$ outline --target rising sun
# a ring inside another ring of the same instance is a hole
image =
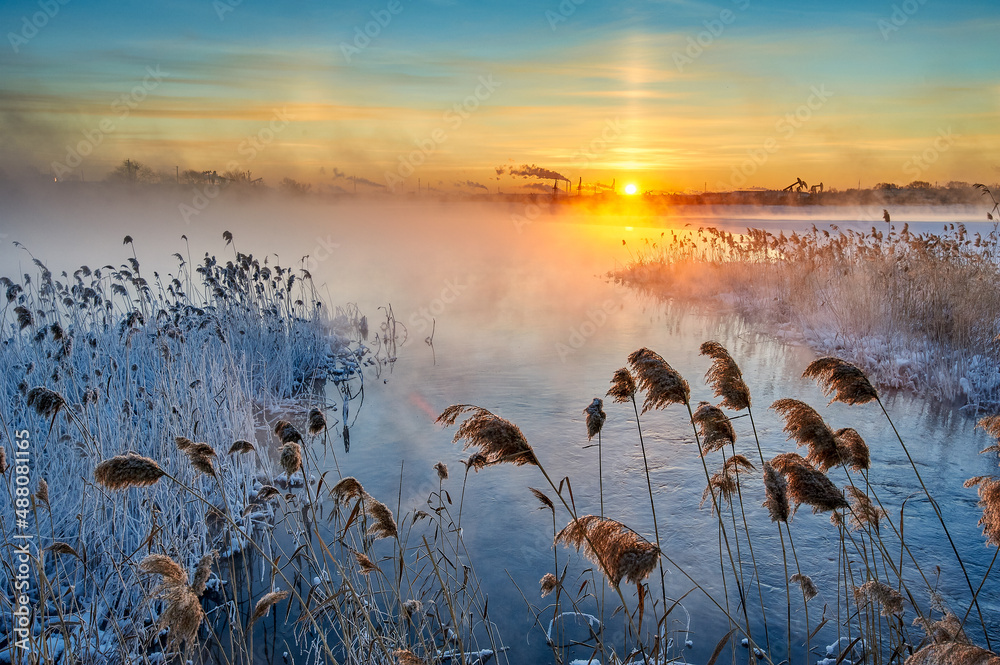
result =
[[[625,193],[629,195],[633,195],[637,193],[638,189],[636,185],[631,183],[625,186]]]

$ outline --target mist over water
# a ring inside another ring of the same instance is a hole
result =
[[[394,366],[366,380],[364,405],[351,415],[351,452],[332,442],[342,474],[356,476],[372,494],[403,513],[419,508],[438,484],[432,465],[443,460],[452,471],[446,488],[456,502],[461,492],[463,453],[434,419],[448,404],[475,403],[517,423],[555,478],[570,476],[580,514],[598,513],[597,448],[588,448],[582,409],[606,393],[612,374],[635,348],[646,346],[662,354],[692,385],[692,402],[714,399],[702,378],[710,363],[697,352],[701,341],[719,339],[740,364],[751,390],[765,457],[792,450],[779,419],[765,408],[778,398],[795,397],[815,406],[834,427],[856,427],[872,448],[872,482],[883,490],[883,501],[896,507],[913,492],[913,476],[886,423],[870,408],[833,405],[800,373],[814,356],[808,349],[782,344],[728,316],[693,311],[652,300],[607,280],[606,273],[624,264],[643,241],[677,229],[715,226],[737,232],[748,226],[799,231],[831,223],[864,231],[884,223],[876,209],[685,209],[660,217],[638,214],[595,215],[542,204],[530,210],[523,204],[440,203],[414,200],[325,204],[269,196],[225,197],[213,201],[188,224],[179,212],[177,197],[80,192],[37,199],[15,198],[1,202],[0,274],[35,273],[29,254],[10,243],[16,239],[56,274],[80,267],[120,266],[134,249],[144,274],[177,272],[176,252],[189,256],[181,234],[187,235],[194,265],[208,252],[224,263],[236,250],[288,266],[305,267],[332,305],[356,302],[376,332],[387,304],[409,333]],[[531,602],[542,607],[537,580],[553,566],[551,519],[527,490],[545,484],[534,468],[503,465],[469,475],[462,521],[465,538],[513,662],[548,662],[552,658],[514,583]],[[976,579],[990,562],[978,528],[975,491],[960,488],[964,478],[994,471],[972,417],[903,394],[889,401],[889,408],[912,448]],[[705,483],[685,409],[676,407],[642,416],[666,553],[720,598],[715,520],[699,503]],[[605,404],[608,420],[603,433],[606,513],[650,537],[652,526],[631,406]],[[925,502],[913,498],[907,509],[908,538],[926,569],[942,561],[941,591],[957,607],[965,607],[964,583]],[[837,588],[837,530],[804,507],[792,521],[804,570],[822,590]],[[764,593],[769,608],[785,604],[777,539],[760,505],[761,486],[755,475],[748,484],[746,507],[763,567],[769,571]],[[967,223],[971,230],[990,231],[981,209],[894,209],[893,224],[909,223],[914,232],[939,230],[943,223]],[[697,592],[683,603],[692,616],[693,659],[705,660],[729,623]],[[588,563],[561,547],[558,566],[570,565],[567,586],[573,588]],[[676,598],[692,586],[677,570],[668,571],[668,593]],[[1000,634],[997,599],[982,599],[994,634]],[[753,446],[746,420],[735,421],[739,445]],[[828,644],[837,637],[827,629],[813,644]],[[222,240],[224,230],[234,234],[233,248]],[[768,626],[774,637],[784,635],[783,626]],[[127,234],[134,246],[121,246]]]

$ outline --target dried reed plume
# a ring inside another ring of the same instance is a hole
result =
[[[836,357],[824,357],[811,362],[803,374],[804,377],[816,379],[826,395],[834,394],[830,403],[837,401],[843,402],[849,405],[863,404],[878,398],[877,392],[863,372],[857,366]]]
[[[80,559],[81,557],[73,547],[64,542],[56,541],[51,545],[46,547],[45,550],[53,552],[55,554],[68,554]]]
[[[952,643],[971,644],[964,631],[958,617],[950,612],[946,612],[944,616],[935,621],[919,616],[914,619],[913,624],[921,627],[929,638],[936,644]]]
[[[360,573],[366,575],[379,570],[378,566],[367,556],[361,552],[354,552],[355,558],[360,568]]]
[[[536,498],[541,503],[540,510],[544,510],[546,509],[554,511],[554,504],[545,493],[535,488],[529,487],[529,489]]]
[[[141,572],[160,575],[162,581],[151,592],[151,597],[162,599],[165,604],[157,625],[160,630],[169,629],[169,641],[172,646],[180,647],[181,643],[191,644],[205,615],[198,596],[187,582],[187,575],[183,568],[169,557],[161,554],[151,554],[144,558],[139,567]]]
[[[870,450],[866,443],[857,431],[852,428],[841,428],[834,432],[834,439],[842,459],[855,471],[863,471],[870,469]]]
[[[27,394],[27,406],[33,408],[38,415],[49,418],[54,418],[57,414],[66,404],[65,399],[58,393],[43,387],[36,387],[29,390]]]
[[[180,451],[185,452],[191,447],[195,445],[192,440],[182,436],[175,436],[175,445]]]
[[[367,532],[369,536],[376,538],[395,538],[397,534],[397,527],[391,511],[384,503],[380,502],[369,496],[366,502],[366,509],[373,522],[369,527]]]
[[[436,420],[446,426],[453,424],[459,415],[471,411],[472,415],[461,424],[455,434],[453,441],[465,440],[463,451],[477,445],[485,460],[483,466],[493,465],[508,462],[518,466],[528,464],[537,465],[537,460],[533,450],[518,427],[509,421],[496,415],[485,409],[471,405],[455,405],[448,407]]]
[[[978,476],[965,481],[964,487],[968,488],[977,486],[979,498],[978,504],[982,507],[983,514],[978,523],[983,527],[983,535],[987,537],[987,543],[1000,547],[1000,478],[987,476]]]
[[[292,442],[287,442],[282,445],[280,449],[280,454],[279,463],[289,477],[299,471],[302,466],[302,453],[300,444]]]
[[[688,383],[658,354],[647,348],[642,348],[629,355],[628,360],[637,378],[637,386],[646,391],[646,398],[642,409],[643,413],[651,409],[659,409],[674,403],[687,404],[690,397],[690,389]]]
[[[902,614],[904,610],[902,594],[885,584],[875,580],[871,580],[854,589],[855,599],[860,603],[864,602],[868,603],[877,602],[880,607],[880,615],[887,617]]]
[[[813,512],[832,511],[849,506],[842,494],[823,472],[816,469],[806,460],[796,453],[785,453],[776,456],[770,460],[770,464],[779,472],[784,475],[788,483],[787,490],[788,497],[798,505],[804,503],[813,506]]]
[[[630,371],[626,368],[621,368],[616,370],[611,381],[611,387],[605,395],[612,397],[615,403],[626,403],[634,399],[637,388],[635,381]]]
[[[875,506],[869,498],[863,491],[852,485],[845,488],[851,505],[851,513],[850,528],[855,531],[863,529],[865,525],[869,525],[878,533],[881,518],[886,516],[885,510]]]
[[[324,430],[327,426],[326,418],[321,410],[314,408],[310,410],[308,417],[308,431],[310,435],[315,435]]]
[[[218,554],[217,550],[213,550],[202,557],[196,567],[191,586],[194,593],[199,597],[203,595],[208,581],[211,574],[211,567]]]
[[[713,388],[715,396],[723,398],[720,406],[737,411],[750,408],[751,398],[749,389],[743,379],[741,371],[726,349],[720,343],[713,341],[703,342],[700,348],[700,353],[711,357],[714,361],[705,376],[706,380]]]
[[[0,474],[4,474],[9,467],[6,458],[6,452],[4,447],[0,444]]]
[[[360,498],[368,495],[359,481],[355,478],[350,476],[342,479],[332,488],[330,493],[334,500],[341,503],[346,503],[353,498]]]
[[[402,603],[402,612],[406,619],[409,619],[416,614],[423,610],[423,605],[421,601],[414,599],[408,599]]]
[[[39,479],[37,489],[35,495],[36,500],[44,503],[50,507],[49,500],[49,491],[47,482],[43,479]]]
[[[799,573],[795,573],[789,578],[789,582],[798,583],[802,590],[806,602],[807,602],[818,595],[818,590],[810,577]]]
[[[447,480],[449,475],[447,465],[444,463],[439,461],[433,467],[436,472],[438,479],[441,481]]]
[[[762,505],[768,510],[772,522],[788,522],[790,510],[787,492],[787,482],[784,477],[773,468],[770,463],[764,461],[764,483],[766,499]]]
[[[255,448],[253,444],[245,440],[238,440],[233,443],[228,452],[228,454],[241,454],[253,451]]]
[[[738,491],[738,474],[741,470],[754,470],[755,468],[744,455],[735,455],[726,459],[721,470],[711,476],[709,484],[704,491],[699,507],[703,506],[706,501],[712,494],[713,487],[718,497],[732,505],[732,495]],[[712,508],[714,514],[715,504]]]
[[[982,429],[990,436],[996,439],[1000,439],[1000,415],[994,415],[992,416],[984,417],[977,422],[976,429]]]
[[[606,419],[606,414],[603,410],[603,401],[595,397],[591,404],[584,409],[583,413],[586,414],[586,423],[588,434],[588,440],[592,439],[595,435],[599,434]]]
[[[939,644],[926,646],[912,655],[905,661],[905,665],[1000,665],[1000,657],[994,653],[973,645],[952,643],[948,644]]]
[[[273,591],[266,594],[259,599],[255,605],[252,615],[250,619],[248,629],[258,620],[265,617],[272,606],[282,601],[290,595],[290,591]]]
[[[822,472],[845,461],[841,450],[837,445],[834,433],[819,414],[812,407],[798,400],[785,398],[775,401],[771,407],[785,419],[784,431],[800,446],[805,445],[809,448],[807,459],[818,466]]]
[[[551,573],[547,573],[540,579],[540,585],[541,597],[545,597],[551,593],[556,588],[558,581],[556,577]]]
[[[556,535],[555,543],[563,543],[575,547],[578,551],[582,548],[585,556],[601,567],[611,585],[617,587],[623,578],[638,584],[654,570],[658,562],[660,554],[659,548],[620,522],[588,514],[571,522]]]
[[[705,402],[700,402],[693,415],[693,421],[698,425],[702,441],[702,455],[722,449],[727,445],[735,444],[736,435],[729,418],[717,407]]]
[[[399,649],[394,652],[394,656],[396,657],[398,665],[426,665],[426,662],[411,651],[406,649]]]
[[[282,444],[302,442],[302,437],[300,432],[289,422],[285,420],[280,420],[275,424],[274,431]]]
[[[94,475],[96,482],[112,490],[124,489],[130,486],[142,487],[151,485],[157,482],[165,473],[156,462],[148,458],[130,452],[125,455],[120,455],[99,463],[95,469]]]

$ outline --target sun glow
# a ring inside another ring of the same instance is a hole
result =
[[[637,193],[638,189],[636,185],[631,183],[626,185],[624,192],[629,195],[633,195]]]

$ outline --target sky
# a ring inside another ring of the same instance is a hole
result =
[[[99,180],[128,157],[171,176],[179,169],[249,171],[273,185],[287,176],[322,190],[411,191],[419,184],[443,191],[514,191],[552,185],[542,177],[510,175],[526,164],[596,189],[602,184],[636,182],[643,191],[694,191],[786,186],[798,179],[842,189],[885,182],[995,182],[1000,176],[1000,9],[995,2],[776,2],[765,0],[662,0],[657,2],[390,0],[330,1],[191,0],[153,3],[68,0],[4,0],[0,13],[0,166],[9,178],[38,173],[49,178]]]

